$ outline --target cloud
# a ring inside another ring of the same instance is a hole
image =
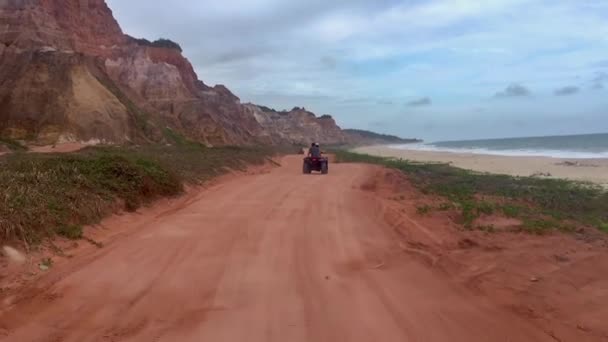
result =
[[[392,105],[395,103],[391,100],[385,99],[378,99],[376,102],[376,104],[381,105]]]
[[[429,106],[432,104],[432,100],[428,97],[424,97],[422,98],[416,99],[409,102],[406,105],[410,107],[418,107]]]
[[[529,89],[519,84],[511,84],[504,90],[497,93],[495,95],[496,98],[504,98],[523,97],[527,97],[531,95],[531,93]]]
[[[348,98],[342,99],[341,98],[340,103],[349,104],[366,104],[374,102],[374,99],[370,97],[356,97],[352,98]]]
[[[559,96],[566,96],[573,95],[579,92],[580,90],[580,88],[576,86],[567,86],[555,90],[554,93],[554,95]]]
[[[593,63],[592,66],[602,68],[608,68],[608,59],[604,59],[606,60],[601,60]]]
[[[605,83],[608,83],[608,73],[606,72],[596,72],[595,76],[593,77],[591,81],[592,87],[594,89],[603,89]]]
[[[371,127],[377,128],[381,128],[382,129],[391,127],[391,123],[390,122],[382,121],[372,121],[367,124]]]
[[[365,96],[364,96],[362,97],[345,98],[340,100],[339,99],[339,103],[347,104],[368,105],[380,105],[384,106],[389,105],[393,105],[395,101],[385,98],[378,97],[380,98]]]
[[[320,59],[321,64],[325,67],[329,69],[335,69],[337,66],[337,60],[334,58],[330,56],[322,56]]]
[[[236,48],[216,55],[214,57],[207,60],[207,65],[238,63],[238,62],[243,61],[249,60],[253,58],[272,55],[273,52],[271,48],[264,48],[261,46],[245,46],[240,48]]]

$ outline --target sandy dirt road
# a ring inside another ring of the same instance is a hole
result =
[[[16,302],[13,308],[0,315],[1,341],[142,341],[247,341],[308,342],[339,341],[556,341],[527,321],[481,297],[471,293],[401,250],[394,232],[381,218],[382,203],[370,192],[360,188],[373,173],[372,167],[361,165],[333,165],[328,176],[300,175],[301,166],[299,157],[286,157],[281,167],[266,174],[240,177],[217,185],[200,194],[187,205],[146,221],[145,226],[84,259],[71,261],[54,269]]]

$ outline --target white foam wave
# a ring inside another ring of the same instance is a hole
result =
[[[564,159],[608,159],[608,151],[600,152],[590,152],[576,151],[560,150],[540,149],[494,150],[482,148],[452,148],[437,146],[430,144],[406,144],[404,145],[391,145],[388,147],[395,149],[418,151],[445,152],[456,153],[466,153],[487,155],[506,156],[533,157],[544,157]]]

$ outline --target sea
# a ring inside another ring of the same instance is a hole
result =
[[[536,156],[556,158],[590,159],[601,158],[608,158],[608,133],[598,134],[572,135],[516,138],[489,139],[479,140],[447,141],[401,145],[392,145],[391,148],[425,151],[435,151],[492,155],[513,156]]]

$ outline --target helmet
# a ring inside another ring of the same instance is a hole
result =
[[[317,147],[320,147],[320,144],[318,143],[313,144]]]

